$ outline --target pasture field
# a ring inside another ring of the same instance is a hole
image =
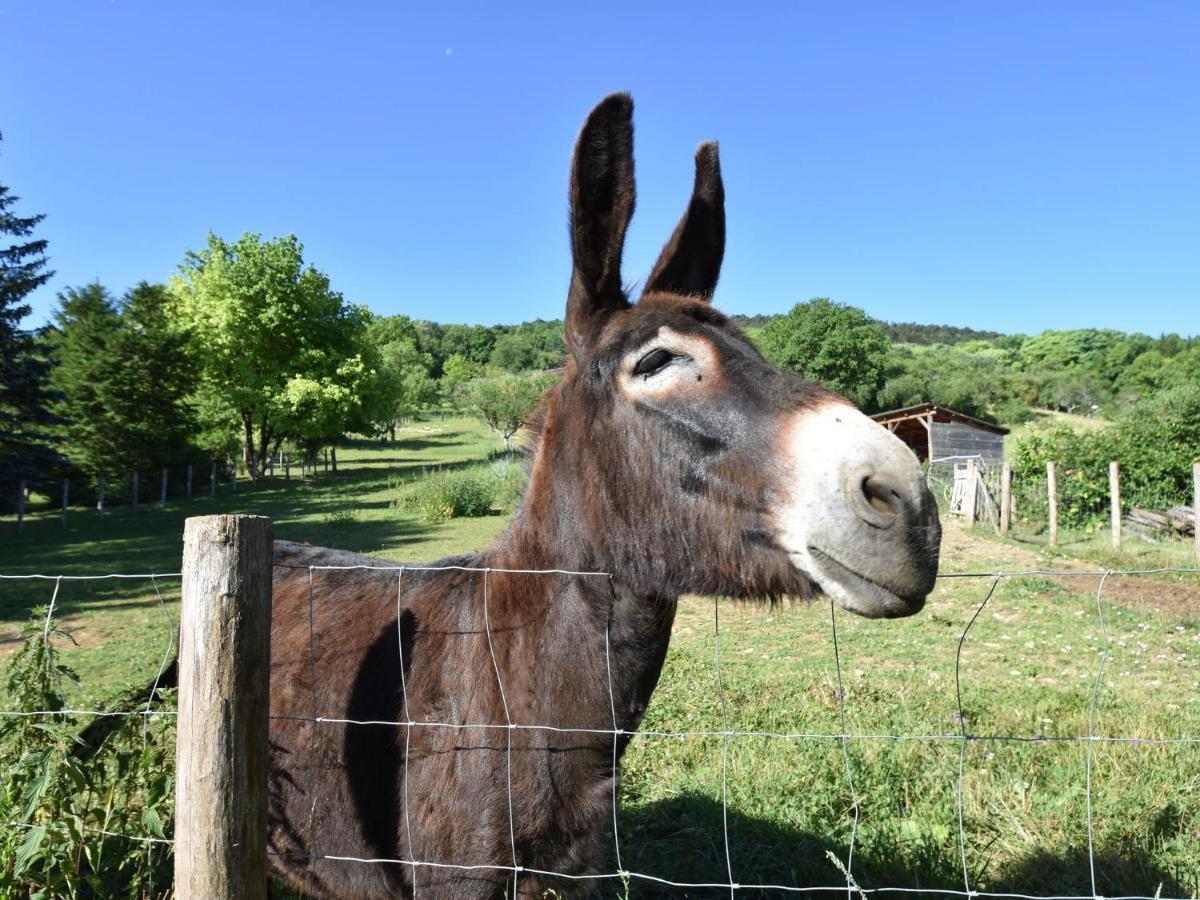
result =
[[[663,676],[642,728],[625,757],[618,841],[624,869],[675,881],[787,885],[846,886],[828,851],[850,867],[862,888],[964,889],[964,859],[971,890],[1090,896],[1088,768],[1096,894],[1200,896],[1200,741],[1200,715],[1200,581],[1195,576],[1109,576],[1097,601],[1100,577],[1002,577],[984,606],[993,578],[943,578],[922,614],[902,621],[871,621],[836,612],[838,676],[828,602],[763,605],[683,598]],[[63,528],[54,512],[34,513],[21,536],[0,520],[0,573],[177,572],[185,516],[237,511],[272,515],[278,536],[418,562],[481,546],[504,528],[503,515],[429,525],[393,501],[429,468],[484,464],[500,442],[473,420],[415,423],[393,444],[358,443],[339,449],[340,474],[284,486],[281,479],[239,494],[104,516],[74,511]],[[63,582],[56,603],[78,646],[63,645],[65,659],[82,675],[70,705],[88,709],[152,678],[171,633],[179,582],[165,578],[159,586],[168,616],[150,584]],[[984,573],[1097,568],[1060,551],[996,539],[949,523],[944,541],[942,571]],[[55,583],[4,582],[0,584],[0,662],[32,609],[49,601]],[[636,878],[602,884],[604,897],[721,897],[729,889],[671,889]],[[1120,558],[1080,545],[1106,567],[1138,567],[1147,560],[1135,546]],[[720,681],[717,670],[716,610],[719,614]],[[739,891],[739,896],[775,896],[771,891]],[[729,812],[723,816],[723,769]],[[961,765],[961,844],[958,806]]]

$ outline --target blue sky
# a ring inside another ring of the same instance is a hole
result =
[[[1101,326],[1149,332],[1200,333],[1200,10],[1195,3],[635,3],[543,4],[259,3],[0,0],[0,38],[6,55],[0,80],[0,181],[24,198],[21,213],[43,212],[56,278],[34,296],[29,326],[44,321],[59,289],[97,279],[119,293],[140,279],[164,280],[210,229],[224,236],[298,234],[309,257],[347,298],[375,310],[443,321],[494,323],[560,317],[569,275],[565,194],[570,148],[585,114],[605,93],[625,88],[634,94],[639,201],[626,252],[625,278],[643,278],[688,199],[693,147],[704,138],[721,140],[730,239],[717,304],[730,313],[773,313],[813,296],[828,296],[881,318],[1033,333],[1049,328]]]

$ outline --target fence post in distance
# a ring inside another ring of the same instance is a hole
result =
[[[1057,546],[1058,520],[1058,509],[1055,461],[1050,461],[1046,463],[1047,478],[1049,533],[1049,546],[1053,547]]]
[[[1120,550],[1122,539],[1122,524],[1119,479],[1119,463],[1115,461],[1110,461],[1109,472],[1111,507],[1111,518],[1112,546],[1114,550]]]

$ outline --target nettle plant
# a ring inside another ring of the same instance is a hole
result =
[[[79,738],[80,723],[67,707],[65,685],[78,682],[77,674],[63,662],[55,643],[74,639],[40,608],[24,629],[24,643],[7,664],[2,685],[4,712],[24,714],[0,716],[0,764],[4,772],[0,789],[0,896],[37,898],[118,896],[151,898],[171,895],[171,844],[135,839],[140,837],[166,839],[173,816],[174,764],[174,719],[170,716],[126,715],[100,746],[86,754]],[[173,694],[162,690],[156,704],[173,706]]]

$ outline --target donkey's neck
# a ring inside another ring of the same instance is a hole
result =
[[[637,729],[662,670],[677,606],[677,597],[637,590],[622,581],[620,574],[596,571],[577,555],[556,553],[555,543],[543,540],[544,534],[529,528],[528,518],[518,516],[505,534],[481,556],[475,565],[509,570],[555,570],[590,574],[544,576],[539,589],[517,600],[525,609],[514,618],[538,622],[546,670],[571,674],[562,677],[575,681],[570,691],[581,719],[587,718],[589,727],[608,728],[615,713],[618,729],[629,731]],[[617,744],[622,752],[628,739],[623,737]]]

